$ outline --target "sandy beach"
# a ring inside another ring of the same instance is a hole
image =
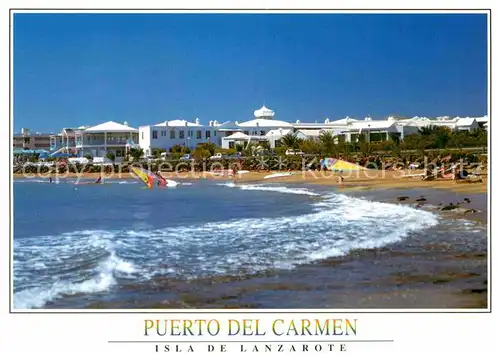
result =
[[[273,183],[277,182],[286,183],[301,183],[325,185],[335,185],[347,190],[357,189],[422,188],[446,189],[458,192],[469,193],[487,193],[487,174],[482,175],[483,183],[457,183],[450,179],[441,179],[430,181],[422,181],[420,176],[404,177],[404,175],[417,175],[423,172],[419,170],[407,171],[387,171],[372,170],[359,172],[343,172],[344,184],[339,185],[337,174],[332,172],[308,171],[295,171],[289,176],[267,179],[263,177],[277,172],[266,171],[258,172],[254,171],[243,174],[237,174],[234,182],[260,182]],[[208,172],[183,172],[179,173],[161,172],[164,177],[174,180],[180,180],[211,179],[225,181],[233,178],[226,175],[219,175]],[[102,173],[65,173],[56,175],[60,178],[67,178],[88,180],[89,179],[97,179]],[[102,174],[103,179],[135,179],[132,173],[116,173]],[[49,179],[49,174],[30,175],[14,174],[14,179]]]

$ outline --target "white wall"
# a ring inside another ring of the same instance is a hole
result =
[[[140,132],[139,139],[139,144],[146,154],[151,154],[151,150],[155,148],[168,150],[172,147],[176,145],[186,146],[193,150],[198,144],[211,142],[221,146],[221,140],[223,133],[217,131],[215,127],[207,126],[183,126],[179,127],[157,126],[146,126],[138,128]],[[201,137],[197,138],[198,131],[201,131]],[[174,138],[171,138],[171,131],[174,131]],[[210,132],[210,137],[206,137],[206,132]],[[152,134],[156,130],[156,136]],[[183,138],[181,138],[181,132],[183,132]],[[142,132],[144,132],[144,139],[143,137]]]
[[[151,145],[150,141],[151,135],[151,126],[142,126],[140,127],[139,128],[139,138],[138,143],[141,149],[143,149],[145,155],[149,155],[151,150]],[[149,150],[149,152],[146,151]]]

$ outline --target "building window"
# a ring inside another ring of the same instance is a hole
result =
[[[215,129],[213,132],[213,136],[216,137],[217,136],[217,132]]]
[[[235,147],[235,142],[234,141],[230,141],[229,143],[229,147],[230,149],[234,149]]]
[[[188,137],[192,137],[193,135],[193,131],[192,130],[188,130]]]
[[[179,133],[179,137],[180,139],[184,139],[185,137],[185,131],[183,130],[182,129]]]
[[[210,133],[211,133],[208,129],[206,132],[205,130],[205,135],[207,139],[210,138]]]
[[[158,132],[155,130],[153,130],[152,134],[152,138],[155,139],[159,138],[158,137]]]
[[[141,133],[141,138],[144,139],[144,132]]]
[[[172,128],[170,131],[170,139],[175,139],[175,132]]]
[[[264,130],[263,132],[261,129],[260,134],[260,135],[264,136],[266,134]]]
[[[244,134],[247,135],[249,134],[249,131],[244,131]]]
[[[202,137],[202,131],[201,130],[197,130],[197,134],[196,137],[197,139],[201,139]]]

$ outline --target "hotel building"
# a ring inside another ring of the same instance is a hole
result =
[[[32,133],[28,128],[22,128],[20,133],[14,133],[13,138],[13,149],[38,150],[42,149],[45,150],[50,150],[50,138],[51,134],[47,133],[42,133],[38,132]]]

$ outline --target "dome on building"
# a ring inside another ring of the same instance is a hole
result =
[[[257,118],[270,118],[274,117],[275,113],[273,110],[269,109],[264,105],[259,109],[254,111],[254,116]]]

